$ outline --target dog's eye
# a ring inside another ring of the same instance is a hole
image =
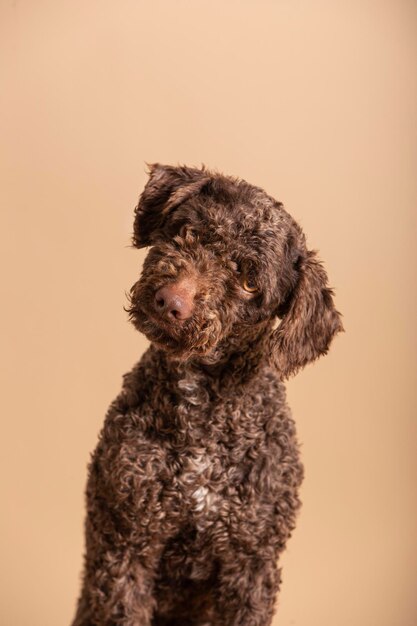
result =
[[[185,237],[187,233],[188,226],[187,224],[183,224],[180,228],[178,232],[179,236],[183,238]]]
[[[258,292],[259,290],[256,283],[254,276],[252,272],[247,272],[249,273],[244,273],[242,277],[241,282],[243,289],[249,293],[253,294]]]
[[[179,236],[182,238],[186,238],[187,234],[190,235],[194,235],[195,231],[192,226],[188,223],[183,223],[185,224],[182,224],[178,232]]]

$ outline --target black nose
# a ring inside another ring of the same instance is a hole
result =
[[[154,306],[159,315],[171,321],[182,321],[191,317],[194,306],[195,285],[194,281],[184,280],[180,282],[168,284],[157,290],[155,294]]]

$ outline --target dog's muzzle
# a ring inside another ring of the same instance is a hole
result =
[[[167,284],[158,289],[155,294],[154,301],[154,310],[158,317],[166,321],[180,324],[192,316],[194,309],[194,299],[196,292],[196,282],[190,278],[185,278],[177,282]]]

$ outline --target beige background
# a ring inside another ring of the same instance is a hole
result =
[[[260,185],[283,202],[304,227],[310,246],[321,250],[347,331],[335,341],[330,354],[288,384],[289,399],[296,417],[306,470],[302,514],[283,561],[283,584],[276,624],[283,626],[411,626],[417,624],[416,587],[416,320],[417,4],[405,1],[195,0],[156,1],[126,0],[2,0],[0,5],[1,135],[1,314],[2,392],[0,474],[2,479],[0,621],[3,626],[65,626],[71,621],[78,592],[81,566],[86,466],[108,405],[120,388],[121,377],[140,356],[147,342],[127,323],[124,293],[135,280],[144,255],[129,248],[133,207],[146,179],[144,162],[206,164]]]

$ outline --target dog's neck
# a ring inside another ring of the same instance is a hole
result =
[[[220,388],[226,388],[245,384],[257,375],[260,367],[268,363],[268,352],[267,348],[269,339],[273,326],[273,321],[269,320],[249,328],[245,334],[240,333],[238,337],[225,338],[213,353],[182,360],[170,357],[164,350],[153,346],[153,349],[158,351],[160,358],[164,361],[164,366],[170,375],[174,378],[188,374],[196,376]]]

